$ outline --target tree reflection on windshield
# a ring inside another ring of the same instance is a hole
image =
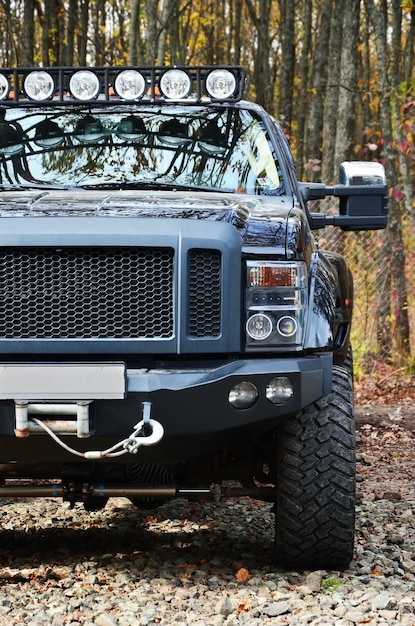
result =
[[[169,186],[190,189],[211,189],[230,192],[280,194],[284,192],[282,177],[274,152],[261,122],[251,111],[231,108],[160,106],[156,108],[136,107],[133,113],[122,108],[95,108],[92,113],[78,108],[14,110],[7,111],[7,119],[0,120],[0,183],[3,188],[10,188],[47,185],[65,188],[88,187]]]

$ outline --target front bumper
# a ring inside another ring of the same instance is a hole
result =
[[[140,462],[175,463],[187,458],[252,439],[275,427],[281,419],[293,415],[331,391],[332,357],[330,353],[317,356],[267,359],[243,359],[230,362],[177,365],[173,362],[162,369],[126,369],[125,397],[121,399],[90,398],[89,408],[90,436],[86,438],[63,437],[79,450],[111,446],[122,437],[127,437],[140,419],[143,403],[151,404],[151,417],[161,423],[164,430],[164,437],[158,445],[139,449]],[[16,438],[16,402],[20,398],[11,398],[0,401],[0,437],[7,437],[7,446],[1,444],[1,460],[7,461],[3,454],[6,446],[8,458],[29,461],[38,455],[51,460],[57,458],[68,460],[67,454],[54,441],[43,435],[33,434],[21,439]],[[259,390],[258,400],[250,409],[236,409],[228,402],[229,394],[233,387],[244,380],[253,383]],[[277,406],[266,398],[265,389],[272,379],[279,375],[288,377],[295,392],[285,404]],[[75,403],[74,399],[60,398],[61,403]],[[0,388],[1,398],[8,395]],[[50,398],[44,398],[45,405],[51,402]],[[35,398],[37,403],[42,402],[41,398]]]

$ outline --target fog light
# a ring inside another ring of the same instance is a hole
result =
[[[246,409],[252,407],[258,399],[258,390],[254,384],[247,381],[243,381],[235,386],[230,392],[228,398],[229,402],[234,408],[241,409]]]
[[[292,384],[288,378],[284,376],[274,378],[267,386],[266,389],[266,396],[269,401],[276,405],[281,405],[285,403],[292,397],[294,393],[294,389]]]
[[[266,339],[271,335],[273,326],[272,321],[268,316],[262,313],[258,313],[251,316],[248,320],[246,324],[246,331],[250,338],[257,340],[262,340]]]

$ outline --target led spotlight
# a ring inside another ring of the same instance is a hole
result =
[[[233,73],[226,69],[216,69],[207,74],[205,85],[208,95],[212,98],[220,100],[224,100],[234,95],[237,84],[236,79]]]
[[[24,89],[28,97],[32,100],[39,101],[48,100],[53,94],[55,90],[55,86],[53,78],[48,72],[42,70],[29,72],[24,81]]]
[[[85,101],[95,99],[100,91],[100,82],[97,76],[92,71],[86,70],[81,70],[74,73],[70,79],[69,86],[70,91],[74,98]]]
[[[6,77],[2,74],[0,74],[0,101],[5,100],[8,96],[10,88],[9,82]]]
[[[145,80],[142,74],[135,70],[124,70],[118,74],[115,80],[114,85],[115,90],[119,96],[121,98],[125,100],[136,100],[141,98],[145,92],[146,84]]]
[[[191,78],[185,71],[178,69],[168,70],[161,76],[159,86],[163,96],[168,99],[178,100],[187,98],[191,90],[192,84]]]

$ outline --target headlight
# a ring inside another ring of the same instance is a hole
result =
[[[264,348],[273,349],[298,349],[301,345],[303,337],[304,320],[307,303],[307,278],[306,265],[302,262],[256,261],[246,261],[246,319],[245,323],[246,333],[246,349]]]
[[[247,333],[252,339],[257,340],[264,340],[268,338],[271,334],[273,329],[273,323],[271,319],[266,315],[262,313],[255,313],[248,318],[246,325],[246,329]]]

